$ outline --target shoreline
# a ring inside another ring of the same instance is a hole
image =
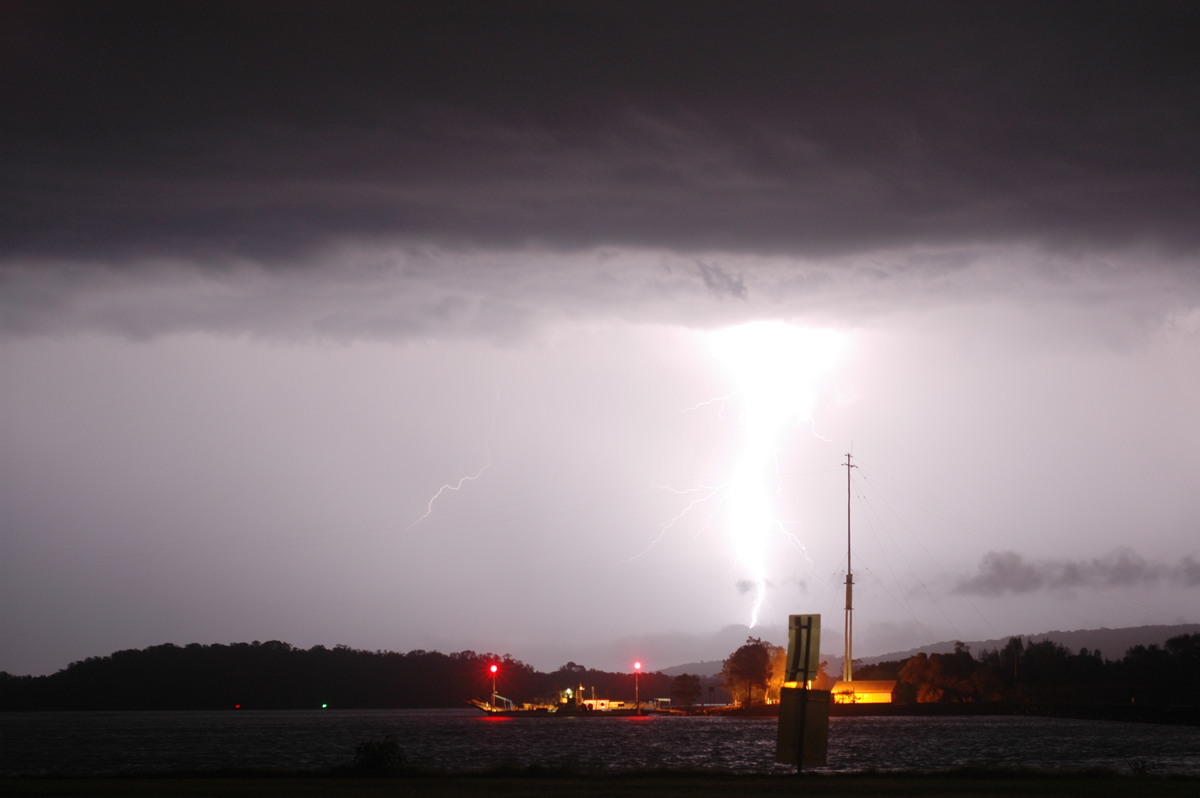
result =
[[[995,716],[1061,718],[1175,725],[1200,726],[1200,707],[1169,705],[1068,705],[1048,705],[1005,703],[970,702],[966,703],[870,704],[830,704],[830,717],[920,717]],[[718,710],[700,714],[734,717],[778,717],[778,705],[760,705],[755,707]]]
[[[983,769],[937,772],[896,771],[843,774],[815,773],[770,775],[693,771],[645,771],[622,773],[591,773],[534,768],[469,773],[447,773],[403,770],[372,776],[347,772],[285,773],[268,772],[151,774],[76,778],[55,777],[0,779],[0,796],[157,796],[167,792],[175,796],[223,795],[238,798],[283,795],[306,796],[378,796],[402,794],[414,798],[441,798],[545,796],[573,795],[584,798],[619,795],[623,798],[721,798],[753,794],[758,798],[793,798],[800,792],[807,798],[864,798],[868,796],[918,795],[934,798],[1034,795],[1064,798],[1082,798],[1103,794],[1112,798],[1181,798],[1198,794],[1200,776],[1158,776],[1151,774],[1129,774],[1106,770],[1062,771]]]

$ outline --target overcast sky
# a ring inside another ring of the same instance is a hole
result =
[[[751,633],[782,643],[789,613],[823,613],[823,650],[840,654],[846,559],[846,454],[850,452],[856,652],[867,656],[950,639],[1200,620],[1200,56],[1200,11],[1194,3],[251,3],[1,2],[0,16],[0,671],[42,674],[126,647],[280,639],[295,644],[507,653],[547,671],[569,661],[612,670],[724,658]]]

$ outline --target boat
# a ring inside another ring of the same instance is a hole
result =
[[[557,703],[533,704],[519,704],[497,693],[492,693],[490,701],[470,699],[466,702],[492,717],[623,717],[647,714],[641,707],[621,701],[583,697],[584,690],[581,685],[577,690],[568,689],[561,692]]]
[[[555,712],[556,707],[548,704],[540,705],[518,704],[503,696],[493,693],[490,702],[476,699],[470,699],[466,702],[492,717],[514,717],[538,715],[547,715]]]

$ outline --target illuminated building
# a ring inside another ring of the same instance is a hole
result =
[[[832,694],[834,703],[845,704],[865,704],[892,703],[893,695],[897,682],[893,680],[859,680],[851,681],[839,680],[833,685]]]

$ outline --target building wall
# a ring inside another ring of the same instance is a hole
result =
[[[875,704],[886,703],[892,703],[895,686],[895,682],[883,681],[845,682],[840,680],[834,685],[832,696],[835,703],[856,703],[860,704],[869,703]]]

